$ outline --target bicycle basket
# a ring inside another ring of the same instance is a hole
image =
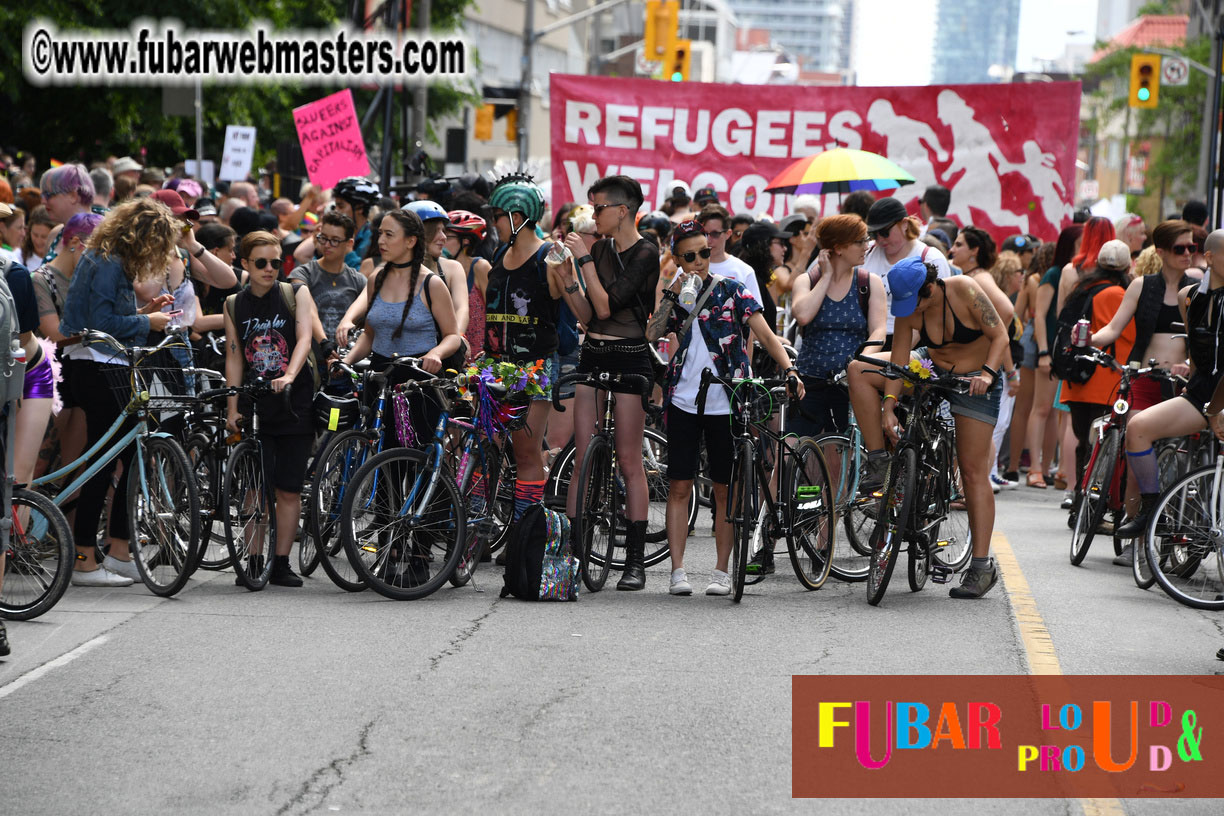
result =
[[[321,392],[315,396],[313,403],[313,409],[316,427],[330,431],[339,431],[351,429],[356,426],[360,416],[360,402],[354,397],[340,397]]]

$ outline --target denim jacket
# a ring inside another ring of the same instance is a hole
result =
[[[135,292],[119,261],[112,256],[99,256],[93,249],[82,256],[73,275],[62,314],[60,332],[68,337],[87,329],[105,332],[128,346],[139,346],[145,342],[149,331],[149,318],[137,312]]]

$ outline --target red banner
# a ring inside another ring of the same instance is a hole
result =
[[[588,186],[602,176],[621,173],[641,181],[649,208],[659,208],[677,179],[695,189],[711,185],[731,212],[767,213],[776,219],[790,213],[794,197],[764,193],[769,182],[793,161],[840,145],[882,154],[913,174],[917,182],[893,192],[915,214],[924,187],[938,182],[952,190],[949,216],[963,225],[971,223],[989,230],[998,238],[1024,231],[1048,240],[1071,221],[1079,121],[1080,83],[1047,83],[908,87],[815,87],[694,83],[553,74],[551,78],[552,202],[585,201]],[[823,213],[836,213],[837,195],[825,197]]]

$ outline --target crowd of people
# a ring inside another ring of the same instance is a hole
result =
[[[584,202],[548,204],[541,186],[524,174],[447,189],[406,202],[390,198],[369,178],[345,178],[329,191],[304,187],[295,202],[246,181],[208,188],[176,167],[167,174],[124,156],[94,165],[67,164],[37,174],[33,161],[13,161],[0,184],[0,260],[17,309],[28,365],[12,463],[21,483],[79,455],[102,436],[124,409],[125,359],[81,335],[85,329],[104,331],[130,347],[151,345],[172,324],[187,326],[203,355],[210,335],[224,338],[221,366],[230,385],[263,376],[274,392],[251,407],[231,398],[226,415],[231,429],[254,410],[271,459],[279,530],[271,583],[301,586],[289,562],[312,445],[311,400],[327,383],[327,362],[369,360],[381,371],[397,356],[419,357],[421,370],[433,374],[491,360],[512,363],[540,386],[512,440],[516,466],[515,517],[542,497],[551,456],[572,437],[577,474],[603,408],[598,391],[579,385],[563,414],[551,409],[551,384],[569,372],[637,374],[657,384],[668,442],[670,594],[693,593],[685,568],[689,502],[703,444],[716,507],[725,507],[732,455],[729,395],[714,388],[699,411],[698,394],[703,369],[728,379],[766,373],[786,379],[800,408],[787,414],[787,431],[804,437],[846,431],[854,412],[867,453],[862,490],[879,490],[901,428],[895,406],[905,394],[854,353],[867,342],[899,366],[914,360],[967,379],[968,393],[949,399],[974,556],[952,598],[980,598],[998,581],[990,550],[995,492],[1013,488],[1065,490],[1063,507],[1073,508],[1090,443],[1089,427],[1113,402],[1120,376],[1101,366],[1084,382],[1060,381],[1051,370],[1052,350],[1068,315],[1090,321],[1093,343],[1122,361],[1151,361],[1187,382],[1182,386],[1137,384],[1126,443],[1133,488],[1128,529],[1142,529],[1159,488],[1152,442],[1207,427],[1205,410],[1221,371],[1224,232],[1205,233],[1199,204],[1149,229],[1139,216],[1080,219],[1049,242],[1017,233],[998,244],[988,231],[947,219],[951,195],[940,185],[925,189],[915,216],[898,199],[853,192],[827,215],[813,196],[798,196],[791,215],[777,222],[727,211],[715,190],[675,186],[661,211],[645,210],[641,185],[625,175],[599,179]],[[114,472],[103,467],[69,507],[77,556],[73,585],[115,587],[141,580],[129,551],[124,479],[116,481],[101,562],[97,527]],[[615,439],[626,495],[625,566],[617,589],[642,590],[649,491],[640,452],[647,413],[637,399],[616,401]],[[706,594],[728,595],[731,529],[715,512],[716,565]],[[772,572],[772,550],[766,547],[751,569]],[[430,405],[416,405],[414,422],[431,423]]]

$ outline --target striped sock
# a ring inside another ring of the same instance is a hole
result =
[[[546,480],[530,481],[519,479],[516,483],[514,494],[514,511],[513,520],[517,521],[529,506],[542,500]]]

